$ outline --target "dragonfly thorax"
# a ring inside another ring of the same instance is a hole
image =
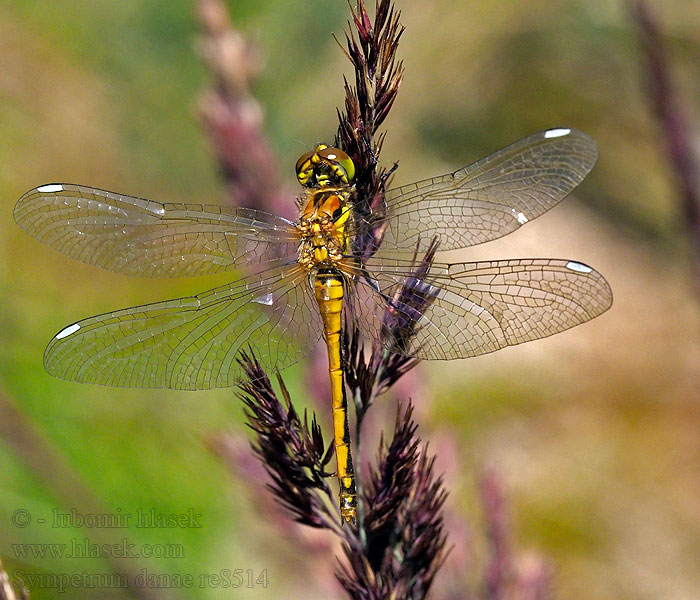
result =
[[[348,200],[351,192],[348,186],[341,187],[326,187],[309,191],[301,212],[298,226],[301,237],[301,242],[299,248],[299,263],[309,270],[322,266],[333,267],[346,256],[348,247],[348,237],[347,226],[351,213]]]

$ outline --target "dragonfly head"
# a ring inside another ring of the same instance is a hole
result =
[[[301,156],[296,163],[296,171],[297,177],[302,186],[309,187],[324,187],[330,185],[350,185],[354,179],[355,171],[354,163],[348,155],[340,149],[326,146],[320,143],[314,150]]]

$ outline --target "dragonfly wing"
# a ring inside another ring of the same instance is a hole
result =
[[[251,347],[265,369],[278,370],[293,364],[307,354],[320,337],[322,329],[319,315],[308,286],[306,273],[297,265],[284,268],[274,268],[195,296],[130,308],[89,318],[64,328],[48,345],[44,358],[45,369],[52,375],[69,380],[121,387],[161,387],[194,390],[233,386],[245,375],[236,360],[240,350]]]
[[[88,187],[68,184],[49,184],[30,190],[16,204],[14,214],[16,222],[33,237],[74,259],[123,274],[156,277],[201,275],[235,268],[243,264],[261,264],[269,266],[296,254],[298,242],[296,227],[288,221],[276,216],[246,208],[156,202]]]
[[[449,174],[386,191],[386,231],[379,254],[396,250],[413,250],[419,241],[429,242],[435,235],[439,237],[441,251],[468,247],[502,237],[550,209],[570,193],[584,178],[593,167],[597,158],[597,149],[594,141],[587,134],[571,129],[552,129],[525,138],[471,165]]]
[[[492,352],[501,348],[549,336],[594,318],[607,310],[612,305],[612,292],[606,280],[592,268],[579,262],[559,259],[515,259],[507,260],[451,264],[434,263],[428,276],[421,278],[406,276],[412,271],[410,263],[398,260],[372,265],[371,283],[363,285],[374,299],[376,311],[365,311],[362,324],[372,337],[397,352],[424,359],[454,359],[471,357]],[[407,341],[397,340],[391,332],[397,322],[416,324],[415,335]],[[386,306],[391,306],[391,314],[387,315]]]

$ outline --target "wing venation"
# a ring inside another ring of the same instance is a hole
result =
[[[14,214],[16,222],[32,236],[71,258],[123,274],[150,277],[193,276],[234,269],[242,265],[256,264],[270,267],[284,262],[295,255],[298,244],[298,233],[293,223],[279,217],[247,208],[175,203],[162,203],[73,184],[48,184],[29,191],[16,203]]]
[[[374,304],[374,309],[359,314],[363,328],[369,335],[394,351],[424,359],[445,360],[470,357],[488,353],[504,347],[550,336],[592,319],[606,311],[612,305],[612,293],[607,282],[597,271],[579,262],[559,259],[518,259],[452,264],[434,263],[426,277],[411,277],[412,270],[409,261],[374,259],[370,269],[373,285],[359,285]],[[394,339],[386,323],[397,323],[397,314],[406,322],[415,322],[415,335],[407,342]],[[393,312],[387,317],[387,303]]]
[[[67,380],[122,387],[161,387],[190,390],[234,386],[245,375],[236,360],[241,350],[252,348],[264,369],[274,371],[285,368],[307,355],[321,336],[320,318],[307,282],[306,272],[296,265],[283,268],[275,268],[195,296],[129,308],[89,318],[69,326],[57,334],[47,347],[44,358],[45,367],[50,374]]]
[[[426,244],[435,236],[439,237],[441,251],[464,248],[502,237],[544,213],[564,198],[580,183],[593,167],[597,158],[597,149],[594,140],[584,133],[569,129],[553,129],[533,135],[509,146],[471,165],[442,176],[428,179],[387,191],[386,196],[386,231],[379,254],[387,255],[395,251],[413,251],[420,239]]]

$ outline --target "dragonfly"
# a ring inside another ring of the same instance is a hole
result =
[[[244,207],[154,201],[78,185],[54,183],[33,188],[19,199],[13,212],[17,223],[32,236],[71,258],[121,274],[146,277],[196,276],[231,270],[247,272],[229,284],[192,296],[123,309],[80,320],[58,331],[44,353],[44,368],[52,375],[72,381],[113,386],[202,390],[236,385],[246,377],[238,353],[252,348],[263,369],[276,372],[304,358],[323,337],[327,348],[340,510],[344,522],[356,522],[357,498],[350,445],[341,336],[345,323],[344,308],[351,308],[365,336],[384,345],[386,350],[415,358],[445,360],[471,357],[555,334],[596,317],[612,306],[612,292],[604,277],[585,263],[564,259],[517,259],[454,263],[434,262],[418,275],[412,255],[424,240],[437,240],[440,251],[462,249],[502,237],[548,211],[571,192],[591,170],[597,158],[596,144],[587,134],[564,127],[536,133],[458,171],[385,191],[383,208],[370,225],[384,234],[374,254],[358,251],[360,232],[369,222],[355,210],[354,163],[342,149],[320,145],[298,159],[295,172],[303,188],[297,199],[300,214],[295,221]],[[412,335],[398,340],[388,335],[381,315],[388,313],[415,324]],[[408,287],[427,298],[419,310],[400,298]]]

